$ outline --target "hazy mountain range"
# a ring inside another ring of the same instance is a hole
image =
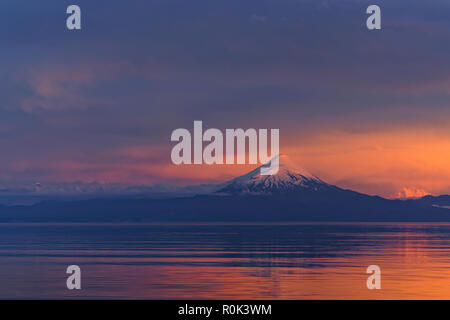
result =
[[[12,206],[19,205],[32,205],[42,201],[57,200],[84,200],[98,198],[163,198],[184,197],[193,196],[199,194],[207,194],[216,191],[221,185],[207,184],[188,186],[184,187],[178,186],[160,184],[148,186],[144,185],[140,185],[132,186],[124,184],[106,183],[107,184],[99,183],[71,182],[69,183],[36,183],[32,185],[9,187],[0,187],[0,205]]]
[[[391,200],[343,189],[327,183],[303,169],[293,164],[285,157],[281,157],[278,174],[266,176],[261,175],[259,168],[235,179],[221,184],[186,187],[153,186],[149,187],[126,187],[119,185],[83,184],[72,184],[53,186],[35,185],[33,190],[0,189],[0,196],[3,200],[0,210],[0,221],[7,222],[113,222],[117,221],[142,222],[276,222],[303,221],[450,221],[450,196],[430,197],[412,200]]]

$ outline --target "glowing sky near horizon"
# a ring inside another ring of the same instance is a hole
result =
[[[238,1],[177,0],[77,1],[83,11],[83,28],[81,32],[71,32],[65,29],[65,9],[71,2],[55,0],[36,2],[21,0],[4,0],[0,5],[0,162],[0,186],[5,187],[50,182],[91,181],[136,184],[178,184],[182,185],[223,181],[250,170],[254,166],[173,166],[170,160],[170,134],[176,127],[192,130],[193,120],[202,120],[206,128],[279,128],[281,152],[289,155],[291,159],[328,182],[362,192],[390,197],[450,193],[450,3],[446,1],[377,1],[382,10],[382,31],[370,32],[365,27],[365,10],[372,2],[363,0],[336,1],[290,0],[264,1],[260,0]]]

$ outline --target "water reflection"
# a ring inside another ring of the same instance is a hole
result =
[[[3,224],[0,228],[0,298],[68,298],[72,297],[95,298],[124,298],[197,299],[201,298],[226,299],[409,299],[425,298],[450,299],[450,224],[307,224],[285,225],[149,225],[63,225]],[[66,274],[64,269],[71,264],[78,264],[82,269],[82,291],[71,291],[65,289]],[[373,263],[382,268],[382,290],[367,290],[365,268]]]

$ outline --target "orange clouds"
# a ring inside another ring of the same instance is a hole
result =
[[[287,153],[293,153],[296,159],[306,167],[329,182],[333,183],[362,192],[389,197],[402,191],[404,187],[409,186],[404,195],[421,195],[427,193],[439,194],[450,192],[450,138],[447,133],[430,130],[391,130],[383,132],[365,133],[354,133],[330,132],[313,137],[308,137],[308,141],[302,144],[302,140],[298,138],[299,144],[289,146]]]
[[[422,189],[417,189],[413,188],[403,187],[400,191],[395,194],[396,195],[391,196],[391,198],[405,199],[414,198],[420,198],[428,195],[432,195],[430,193]]]

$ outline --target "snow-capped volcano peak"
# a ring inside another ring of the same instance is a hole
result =
[[[330,186],[306,170],[298,166],[288,159],[289,158],[284,155],[277,156],[279,161],[279,168],[277,173],[272,175],[261,175],[260,167],[248,173],[230,181],[219,191],[220,193],[235,194],[265,194],[282,193],[302,189],[318,190]],[[272,161],[277,159],[275,157]]]

